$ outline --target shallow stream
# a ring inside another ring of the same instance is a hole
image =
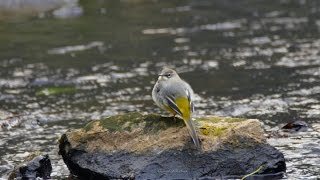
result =
[[[7,172],[31,153],[35,151],[47,152],[50,156],[53,166],[52,178],[66,178],[69,172],[58,154],[57,145],[59,136],[69,129],[79,128],[91,120],[131,111],[164,113],[152,102],[151,91],[159,70],[166,65],[174,67],[186,81],[190,83],[196,93],[196,116],[212,114],[226,116],[257,118],[263,122],[266,134],[278,131],[281,126],[290,121],[301,120],[306,122],[310,127],[307,132],[296,133],[281,137],[270,137],[269,142],[284,153],[287,163],[287,172],[284,179],[316,179],[320,177],[320,2],[316,0],[281,0],[277,1],[257,0],[234,1],[228,0],[188,0],[176,1],[138,0],[104,1],[80,1],[79,6],[84,11],[78,17],[58,18],[48,13],[37,16],[29,16],[25,15],[12,18],[4,17],[0,23],[0,119],[0,123],[11,121],[0,129],[0,178],[6,178]]]

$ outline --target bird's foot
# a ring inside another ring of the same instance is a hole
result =
[[[178,123],[177,122],[176,114],[172,116],[172,117],[174,121],[174,123]]]

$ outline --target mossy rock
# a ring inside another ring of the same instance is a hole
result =
[[[170,117],[165,117],[155,114],[144,114],[134,113],[122,114],[91,122],[82,128],[65,133],[60,139],[59,152],[62,156],[71,173],[76,175],[82,179],[194,179],[208,177],[228,177],[228,175],[237,175],[232,177],[240,177],[262,167],[260,173],[276,174],[285,171],[284,157],[279,151],[267,144],[261,124],[258,120],[226,117],[208,116],[194,119],[198,132],[201,143],[201,150],[195,147],[182,119]]]
[[[166,117],[156,114],[143,114],[135,112],[113,116],[100,120],[89,122],[84,128],[72,131],[66,134],[73,147],[80,145],[86,150],[93,151],[99,150],[108,152],[121,150],[139,153],[140,152],[156,151],[168,149],[175,149],[194,148],[191,138],[188,133],[187,129],[182,119],[175,117]],[[210,116],[197,118],[194,121],[197,128],[203,151],[211,151],[218,147],[226,145],[239,146],[249,146],[253,144],[266,142],[263,131],[258,120],[252,120],[237,118]],[[242,141],[237,140],[242,137]]]

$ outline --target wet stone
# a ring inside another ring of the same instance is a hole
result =
[[[165,117],[155,114],[143,115],[139,113],[129,113],[91,122],[81,129],[72,130],[62,135],[59,142],[59,152],[62,156],[71,173],[77,176],[81,179],[111,179],[115,178],[136,179],[182,179],[199,178],[232,177],[241,177],[252,172],[260,168],[256,175],[277,177],[285,171],[286,167],[283,154],[273,147],[266,143],[264,132],[259,121],[255,119],[247,119],[209,116],[196,119],[196,123],[199,130],[199,137],[201,141],[201,149],[196,149],[182,120],[177,118]]]
[[[298,132],[307,131],[308,128],[308,124],[304,121],[294,121],[292,122],[287,123],[284,127],[283,125],[282,129],[285,131],[292,132]]]
[[[35,179],[39,178],[46,179],[50,179],[50,175],[52,171],[51,160],[50,162],[49,155],[38,155],[31,160],[16,167],[9,177],[9,179],[14,179],[18,180],[23,179]]]

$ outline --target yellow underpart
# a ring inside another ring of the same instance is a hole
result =
[[[180,110],[182,114],[182,118],[185,120],[189,119],[191,114],[190,107],[190,103],[188,99],[184,97],[177,97],[175,100],[176,105],[177,105]]]

